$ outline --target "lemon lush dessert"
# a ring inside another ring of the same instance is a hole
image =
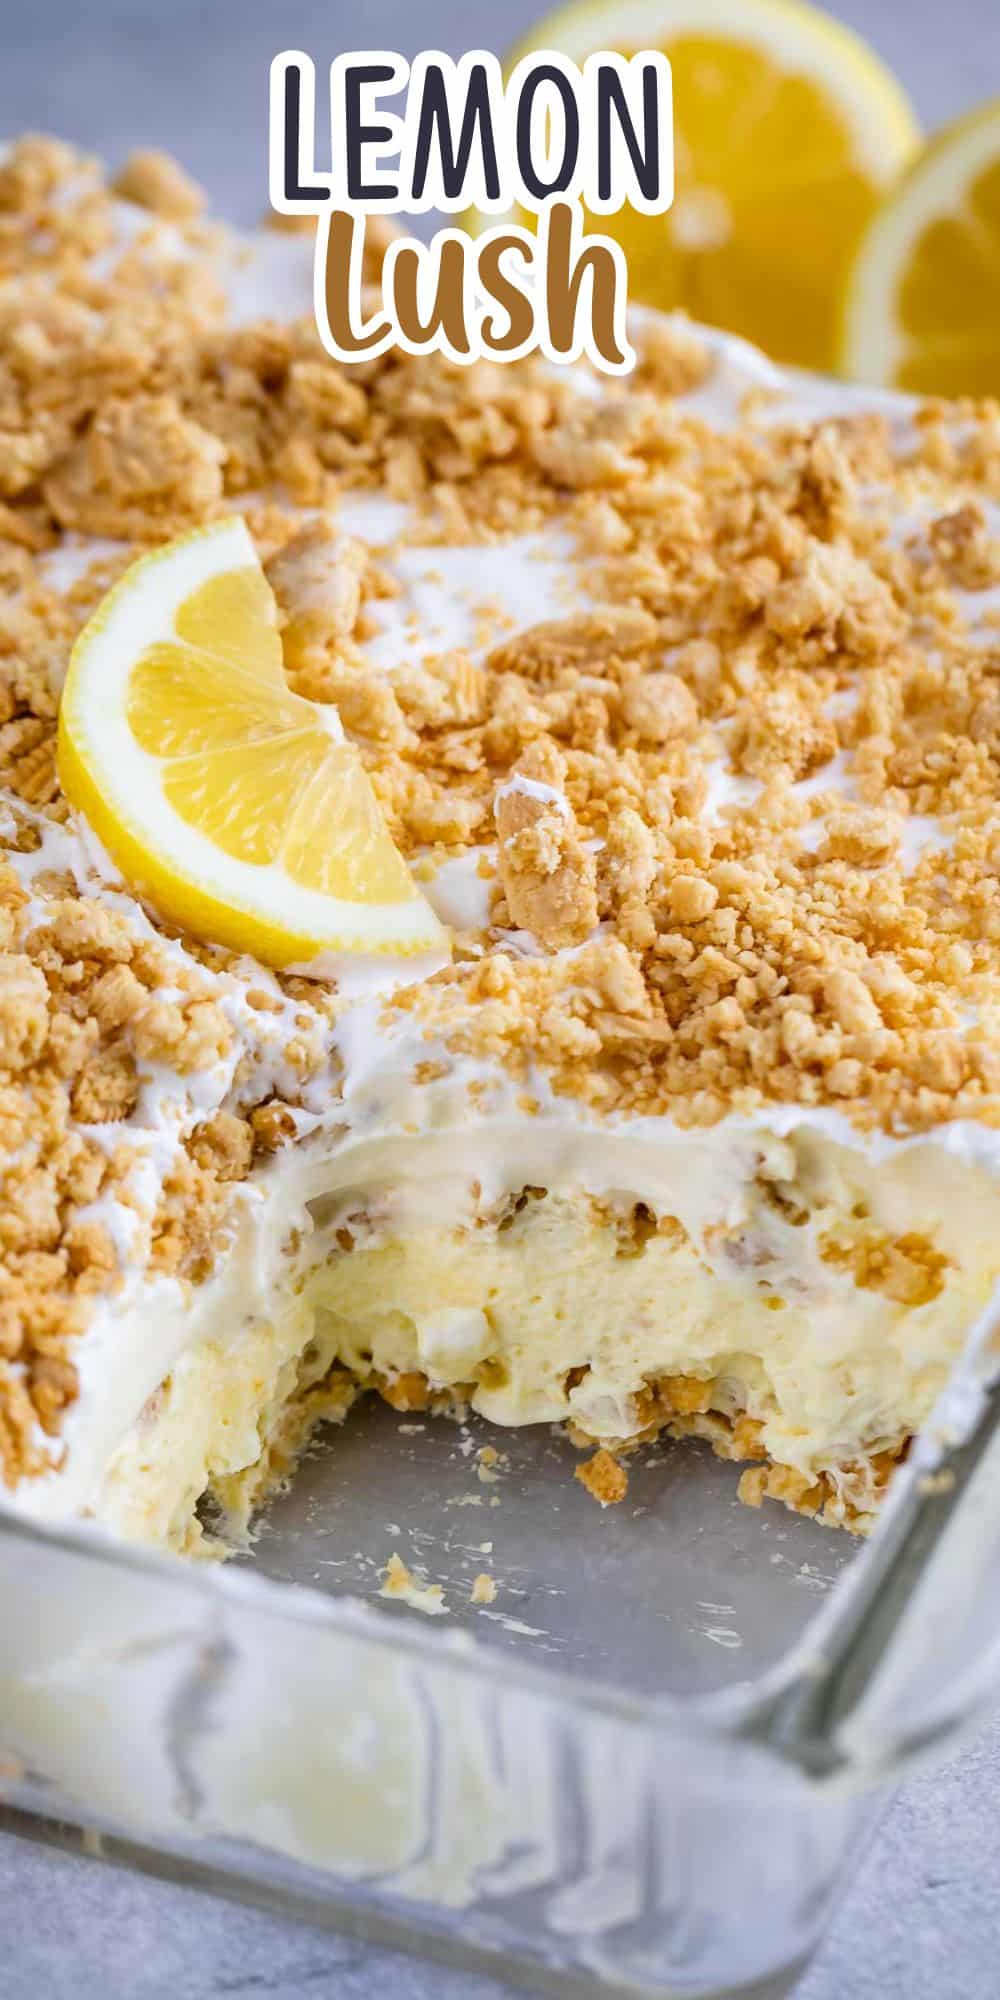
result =
[[[620,1498],[637,1441],[692,1432],[746,1465],[740,1491],[862,1528],[1000,1276],[999,629],[1000,417],[992,404],[917,405],[784,378],[747,347],[660,317],[638,323],[639,367],[627,384],[530,363],[462,369],[396,355],[346,371],[323,355],[308,313],[310,246],[285,230],[242,241],[203,221],[196,189],[161,155],[133,158],[114,188],[68,148],[32,138],[0,165],[0,778],[0,1232],[0,1462],[8,1504],[42,1518],[88,1516],[127,1536],[192,1552],[237,1529],[319,1420],[373,1390],[401,1410],[475,1410],[499,1424],[567,1424],[596,1497]]]

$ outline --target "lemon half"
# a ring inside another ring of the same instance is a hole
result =
[[[874,220],[862,241],[850,280],[845,310],[842,362],[847,371],[866,381],[928,394],[1000,395],[1000,98],[948,127],[929,144]]]
[[[783,361],[826,370],[836,363],[844,283],[858,242],[883,193],[915,150],[920,134],[911,107],[894,77],[862,39],[804,0],[580,0],[549,15],[509,54],[508,69],[531,52],[551,48],[576,61],[604,48],[629,56],[649,47],[664,51],[672,65],[676,179],[675,204],[665,216],[645,216],[626,206],[615,215],[588,218],[591,228],[619,239],[627,254],[632,299],[661,308],[682,307],[696,319],[738,332]]]
[[[196,531],[135,562],[104,600],[74,645],[59,715],[58,769],[65,796],[81,811],[134,890],[181,928],[280,966],[317,964],[327,952],[416,953],[440,947],[446,935],[390,836],[357,751],[345,738],[335,709],[294,696],[286,686],[275,602],[244,522],[232,519]]]

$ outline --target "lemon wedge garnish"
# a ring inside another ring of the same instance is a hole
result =
[[[345,738],[335,709],[294,696],[285,680],[275,602],[244,522],[230,519],[182,538],[137,561],[110,592],[75,642],[61,703],[58,744],[59,780],[135,891],[181,928],[271,964],[318,969],[327,952],[415,953],[441,947],[445,934],[391,838],[357,751]]]
[[[620,240],[628,258],[631,299],[656,307],[683,308],[695,318],[743,334],[780,360],[823,369],[836,361],[843,285],[858,241],[884,190],[914,150],[920,138],[913,114],[895,78],[860,38],[803,0],[577,0],[545,18],[510,54],[508,66],[538,49],[554,49],[576,61],[605,48],[629,56],[649,47],[666,52],[672,66],[676,195],[668,214],[648,217],[628,207],[611,216],[588,217],[589,227]]]
[[[850,280],[845,311],[842,361],[846,370],[863,380],[925,394],[1000,395],[1000,98],[950,126],[930,143],[877,214],[863,239]]]

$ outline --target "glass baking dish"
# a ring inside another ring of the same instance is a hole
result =
[[[401,1417],[372,1402],[319,1442],[261,1523],[255,1547],[226,1565],[191,1565],[123,1546],[84,1528],[53,1531],[0,1512],[0,1798],[5,1824],[50,1840],[82,1828],[89,1850],[557,1993],[786,1994],[818,1940],[846,1865],[859,1851],[877,1804],[917,1752],[947,1742],[987,1704],[1000,1678],[1000,1458],[992,1406],[966,1374],[896,1480],[879,1532],[868,1546],[774,1508],[753,1513],[735,1501],[736,1470],[695,1445],[652,1446],[633,1459],[628,1500],[603,1512],[571,1476],[575,1455],[563,1437]],[[434,1618],[378,1591],[391,1553],[400,1554],[421,1604],[446,1608]],[[486,1572],[496,1587],[493,1602],[472,1602],[473,1580]]]

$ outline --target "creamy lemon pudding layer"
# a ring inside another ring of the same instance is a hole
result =
[[[203,222],[191,183],[158,155],[131,162],[116,195],[86,162],[47,141],[24,141],[0,168],[0,428],[2,979],[0,986],[0,1459],[11,1504],[47,1518],[88,1515],[129,1536],[189,1551],[206,1546],[205,1518],[238,1527],[320,1418],[374,1389],[400,1408],[474,1409],[498,1423],[568,1423],[597,1498],[624,1492],[630,1446],[661,1431],[697,1434],[748,1465],[740,1490],[863,1527],[998,1277],[997,845],[1000,420],[993,405],[918,406],[785,379],[741,345],[651,317],[639,325],[640,367],[627,386],[529,365],[462,370],[396,357],[346,373],[323,355],[307,317],[308,246],[284,235],[242,243]],[[60,795],[54,759],[59,693],[74,635],[135,556],[177,535],[239,515],[276,597],[289,688],[334,709],[367,768],[389,830],[449,935],[431,953],[324,954],[279,970],[172,927],[123,880],[89,824]]]

